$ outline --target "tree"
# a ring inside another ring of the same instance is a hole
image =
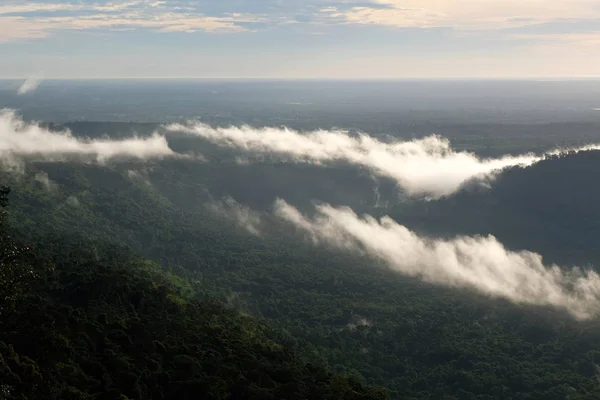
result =
[[[0,214],[0,315],[1,315],[12,309],[22,295],[26,293],[30,289],[31,283],[38,277],[33,268],[33,254],[30,247],[21,244],[13,239],[5,223],[5,211],[1,209]],[[11,189],[5,186],[0,186],[0,206],[4,208],[8,206],[8,195]]]

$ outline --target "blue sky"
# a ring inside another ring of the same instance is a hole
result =
[[[83,0],[62,1],[52,0],[24,1],[0,0],[0,78],[42,76],[48,78],[202,77],[211,78],[340,78],[537,77],[600,76],[600,0],[230,0],[172,1],[138,0],[95,1]]]

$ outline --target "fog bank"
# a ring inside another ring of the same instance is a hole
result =
[[[321,130],[309,132],[301,132],[286,128],[255,128],[248,126],[214,127],[198,122],[186,124],[172,124],[166,127],[170,131],[183,132],[201,137],[220,146],[239,149],[249,152],[263,154],[273,154],[285,157],[291,162],[301,162],[324,163],[342,161],[369,169],[375,174],[392,178],[411,195],[438,197],[454,193],[467,181],[473,179],[486,179],[504,168],[519,165],[528,166],[541,160],[545,157],[532,154],[494,158],[481,158],[471,152],[452,150],[449,140],[437,135],[406,141],[397,140],[389,142],[384,142],[365,134],[354,136],[343,130]],[[597,149],[599,145],[592,145],[576,150]],[[551,153],[559,153],[564,150],[559,149]]]
[[[316,206],[317,214],[312,218],[303,215],[294,207],[279,199],[274,206],[275,215],[305,232],[317,243],[323,243],[351,251],[361,251],[381,259],[394,270],[406,275],[420,278],[428,282],[446,286],[470,288],[491,296],[508,299],[516,303],[554,307],[566,310],[578,319],[590,318],[597,315],[600,310],[600,276],[594,271],[577,268],[564,268],[554,265],[544,265],[541,255],[527,251],[508,251],[494,236],[478,237],[461,236],[450,240],[423,238],[386,216],[378,220],[368,215],[361,217],[348,208],[335,208],[329,205]]]
[[[120,140],[106,139],[90,139],[74,137],[69,130],[52,131],[35,123],[26,122],[12,110],[5,109],[0,111],[0,158],[5,164],[18,163],[22,157],[35,156],[50,161],[60,161],[69,156],[84,156],[89,160],[101,163],[117,157],[127,157],[141,159],[158,158],[175,155],[169,146],[165,137],[158,134],[147,137],[134,137]]]

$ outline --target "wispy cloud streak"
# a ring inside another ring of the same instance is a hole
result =
[[[147,137],[134,137],[122,140],[102,139],[89,139],[74,137],[69,130],[57,131],[51,131],[44,127],[34,123],[29,123],[18,117],[14,111],[5,109],[0,111],[0,158],[5,162],[9,160],[18,160],[23,157],[30,156],[37,156],[47,160],[62,160],[67,156],[84,156],[95,162],[104,162],[117,157],[127,157],[140,159],[159,158],[177,155],[169,146],[165,137],[158,134]]]
[[[36,39],[48,36],[51,32],[59,30],[114,29],[137,29],[142,28],[153,29],[158,32],[238,32],[249,31],[247,24],[265,22],[265,15],[245,14],[235,12],[207,15],[196,7],[183,7],[162,1],[136,0],[138,1],[109,2],[93,4],[71,3],[40,3],[32,2],[24,4],[20,2],[0,5],[0,25],[7,28],[0,31],[0,43],[25,39]]]
[[[251,209],[248,207],[240,204],[230,197],[226,197],[220,201],[209,203],[207,206],[210,210],[219,215],[234,222],[239,226],[243,228],[253,235],[257,236],[261,236],[261,220],[260,213]]]
[[[19,88],[17,92],[20,96],[21,95],[35,91],[41,83],[42,81],[40,77],[28,77]]]
[[[563,268],[555,265],[545,266],[540,255],[527,251],[514,252],[508,250],[492,236],[482,237],[459,237],[449,240],[432,239],[421,237],[388,217],[378,220],[370,216],[359,217],[350,208],[335,208],[329,205],[318,205],[316,216],[309,218],[303,215],[295,208],[282,200],[278,200],[273,207],[277,216],[309,234],[315,242],[324,243],[341,248],[365,252],[386,262],[392,269],[409,276],[418,277],[430,283],[454,287],[470,288],[491,296],[504,298],[522,304],[556,307],[567,311],[577,318],[585,319],[597,316],[600,310],[600,276],[594,271],[577,268]]]
[[[541,160],[545,157],[529,154],[483,159],[470,152],[453,150],[448,140],[438,135],[407,141],[394,141],[386,143],[365,134],[354,136],[343,130],[332,131],[322,130],[305,133],[285,128],[255,128],[248,126],[216,128],[200,123],[192,123],[187,125],[178,124],[168,125],[167,130],[184,132],[201,137],[218,145],[261,154],[275,154],[287,157],[294,162],[316,162],[320,163],[341,161],[367,168],[376,174],[393,178],[410,194],[437,197],[451,194],[459,190],[464,183],[475,178],[485,179],[504,168],[519,165],[528,166]],[[577,150],[596,149],[600,146],[592,145]],[[560,153],[557,149],[553,154]]]
[[[486,30],[515,28],[566,20],[586,20],[600,17],[600,9],[596,0],[556,0],[550,3],[537,0],[381,0],[370,0],[359,4],[351,2],[343,2],[321,9],[321,13],[333,19],[352,24],[421,28],[452,28],[462,30]]]

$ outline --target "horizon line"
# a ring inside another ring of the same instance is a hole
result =
[[[182,76],[135,77],[46,77],[29,75],[31,76],[11,77],[0,77],[0,80],[6,81],[23,80],[33,78],[39,79],[41,81],[108,81],[112,80],[119,81],[127,80],[131,81],[158,80],[173,80],[224,81],[360,81],[457,81],[509,81],[514,80],[557,81],[586,80],[600,80],[600,75],[580,76],[533,76],[511,77],[462,77],[458,76],[438,77],[351,77],[346,78],[328,77],[204,77]]]

